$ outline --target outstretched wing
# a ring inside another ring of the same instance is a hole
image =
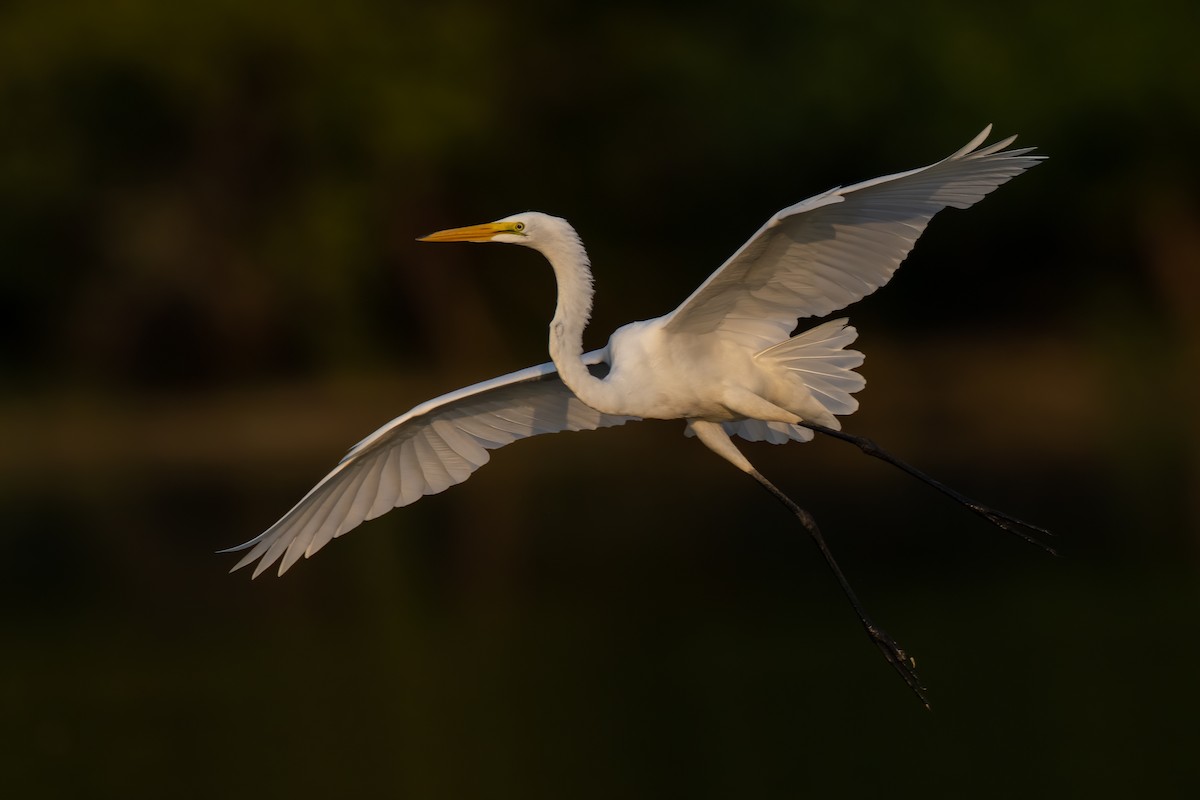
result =
[[[1032,148],[1004,150],[1016,137],[977,150],[992,130],[990,125],[964,148],[936,164],[824,192],[780,211],[666,319],[666,327],[675,332],[701,334],[718,330],[743,339],[750,347],[766,347],[787,339],[801,317],[822,316],[859,300],[887,282],[935,214],[946,207],[967,208],[1000,185],[1039,162],[1043,157],[1028,155]]]
[[[310,557],[333,539],[394,508],[412,503],[424,495],[439,493],[465,480],[489,459],[489,451],[530,436],[569,430],[587,430],[624,424],[639,418],[603,414],[584,404],[563,384],[553,364],[547,363],[466,387],[421,404],[380,428],[353,448],[332,471],[275,524],[250,541],[222,552],[250,550],[233,569],[237,570],[257,560],[254,578],[282,557],[278,574],[283,575],[301,556]],[[606,350],[584,354],[583,359],[599,377],[607,372]]]

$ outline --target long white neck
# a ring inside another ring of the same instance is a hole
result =
[[[600,411],[617,413],[613,404],[616,399],[611,387],[603,381],[593,377],[581,358],[583,351],[582,336],[590,318],[594,293],[588,256],[576,232],[564,223],[562,232],[551,240],[539,243],[537,247],[550,263],[555,273],[558,292],[556,311],[549,328],[549,353],[563,381],[583,402]]]

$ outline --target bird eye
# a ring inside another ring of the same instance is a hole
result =
[[[525,223],[519,221],[514,224],[513,229],[519,233],[525,231]]]

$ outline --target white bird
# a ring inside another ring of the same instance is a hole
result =
[[[551,263],[559,291],[548,342],[551,361],[454,391],[420,405],[380,428],[349,451],[339,464],[275,524],[254,539],[224,552],[249,550],[233,570],[256,562],[255,577],[279,560],[279,574],[367,520],[462,482],[489,460],[489,451],[533,435],[608,427],[642,419],[684,419],[687,434],[758,481],[798,516],[817,544],[872,639],[920,698],[926,701],[911,658],[866,616],[811,517],[752,467],[730,437],[775,443],[811,440],[814,430],[845,439],[925,480],[1004,529],[1036,542],[1026,530],[1046,532],[965,498],[878,449],[871,441],[841,433],[837,415],[853,414],[864,379],[852,370],[864,361],[861,352],[846,348],[858,335],[843,317],[793,335],[799,318],[824,316],[855,302],[887,283],[934,215],[945,207],[966,208],[1042,159],[1029,148],[1006,150],[1016,137],[982,148],[990,126],[959,151],[932,165],[824,192],[778,212],[672,313],[619,327],[602,349],[583,353],[582,336],[592,310],[593,286],[588,257],[577,233],[565,220],[537,212],[520,213],[491,223],[441,231],[420,239],[431,242],[501,242],[535,248]]]

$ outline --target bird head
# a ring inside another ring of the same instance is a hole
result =
[[[429,242],[493,242],[517,244],[538,248],[540,244],[572,230],[565,220],[538,212],[525,212],[487,223],[444,230],[419,238],[418,241]]]

